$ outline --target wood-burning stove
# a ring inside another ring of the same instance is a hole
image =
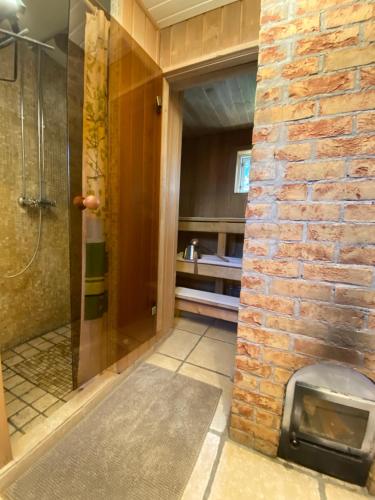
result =
[[[292,376],[287,387],[279,449],[279,456],[297,463],[355,484],[364,485],[375,453],[375,384],[363,375],[349,368],[330,364],[320,364],[301,369]]]

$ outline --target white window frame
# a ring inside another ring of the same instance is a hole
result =
[[[247,190],[241,189],[241,183],[243,175],[241,166],[242,166],[241,162],[241,158],[244,156],[252,156],[252,150],[250,149],[248,150],[242,150],[237,152],[236,169],[235,182],[234,189],[234,193],[239,194],[247,193],[249,191]]]

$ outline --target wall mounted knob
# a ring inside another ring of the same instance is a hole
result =
[[[80,210],[84,210],[87,208],[93,210],[97,209],[99,207],[100,203],[98,199],[93,195],[90,195],[86,197],[81,196],[83,195],[77,195],[79,196],[75,196],[73,200],[73,204],[76,208]]]

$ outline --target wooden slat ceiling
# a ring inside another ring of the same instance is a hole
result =
[[[190,18],[236,1],[237,0],[143,0],[143,4],[151,16],[160,28],[163,28]]]
[[[208,83],[202,86],[192,88],[185,91],[184,96],[184,134],[189,135],[194,135],[204,133],[208,133],[220,130],[227,130],[246,127],[253,124],[256,83],[256,68],[254,67],[245,73],[235,75],[219,81]]]

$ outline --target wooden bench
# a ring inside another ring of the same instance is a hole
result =
[[[237,322],[238,320],[239,298],[220,294],[182,287],[176,287],[176,302],[175,306],[177,310],[185,311],[233,322]]]

